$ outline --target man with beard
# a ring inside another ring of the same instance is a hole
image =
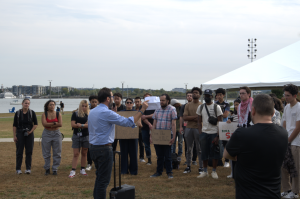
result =
[[[173,179],[172,166],[171,149],[171,145],[174,143],[176,131],[176,127],[177,113],[175,107],[171,106],[170,103],[171,100],[168,94],[163,94],[160,98],[160,102],[161,108],[160,108],[156,110],[155,111],[153,115],[154,122],[153,123],[153,129],[156,129],[171,130],[171,134],[172,134],[171,138],[170,143],[169,145],[159,145],[155,144],[154,146],[156,151],[157,159],[157,169],[156,173],[149,177],[156,177],[161,176],[163,171],[164,166],[165,164],[166,172],[167,174],[169,179]],[[152,138],[150,133],[150,142],[152,142]]]
[[[187,121],[187,125],[185,131],[185,141],[187,145],[187,154],[186,152],[187,165],[186,170],[185,168],[184,173],[190,173],[191,171],[191,162],[192,158],[191,155],[193,147],[193,143],[196,145],[197,153],[199,161],[199,168],[198,172],[201,173],[203,170],[203,163],[201,157],[201,152],[199,140],[199,134],[197,120],[198,122],[198,117],[196,113],[197,108],[202,104],[199,100],[200,97],[202,93],[201,89],[197,87],[193,87],[191,91],[193,94],[193,101],[187,104],[186,104],[183,116],[184,121]]]
[[[125,105],[122,104],[122,94],[120,93],[114,93],[113,97],[114,103],[114,109],[112,110],[119,112],[117,111],[121,111],[125,109],[126,109]],[[115,139],[113,145],[113,151],[116,151],[117,146],[118,142],[118,139]]]
[[[136,123],[140,118],[148,106],[148,102],[144,102],[141,109],[132,117],[127,118],[123,117],[108,108],[111,108],[113,104],[113,98],[111,90],[105,87],[100,90],[98,94],[98,100],[100,104],[95,108],[90,111],[88,122],[89,129],[89,133],[90,151],[91,157],[95,164],[96,172],[96,177],[93,196],[98,199],[98,198],[105,199],[106,197],[106,190],[111,178],[111,174],[113,161],[113,156],[112,143],[114,142],[115,130],[115,124],[126,127],[130,127],[134,128]]]
[[[200,134],[200,138],[201,153],[202,151],[201,157],[203,161],[204,171],[197,178],[209,177],[207,169],[209,159],[212,159],[212,163],[213,169],[211,174],[213,179],[218,179],[218,176],[216,172],[216,169],[218,161],[221,157],[220,151],[221,141],[219,140],[219,136],[217,122],[213,125],[209,120],[210,117],[214,117],[218,121],[223,121],[223,114],[221,109],[219,105],[213,103],[213,95],[212,90],[206,89],[204,93],[205,97],[205,104],[199,106],[197,110],[198,120],[198,126]]]

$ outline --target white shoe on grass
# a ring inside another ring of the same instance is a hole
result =
[[[31,174],[31,170],[25,170],[25,174]]]
[[[89,171],[93,168],[92,167],[89,163],[86,168],[87,171]]]
[[[208,177],[209,176],[208,172],[204,172],[204,171],[198,176],[196,177],[199,178]]]
[[[225,162],[224,165],[225,168],[231,167],[230,166],[229,162]]]
[[[72,170],[70,173],[69,178],[71,178],[75,177],[76,171]]]
[[[87,176],[87,174],[85,170],[86,169],[82,169],[80,170],[80,174],[81,174],[85,176]]]
[[[16,174],[18,175],[22,174],[22,171],[20,170],[16,170]]]
[[[212,171],[211,176],[213,177],[211,178],[218,179],[218,176],[216,171]]]

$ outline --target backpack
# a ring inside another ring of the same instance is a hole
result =
[[[19,127],[19,122],[20,114],[21,110],[23,112],[22,109],[20,109],[16,112],[17,118],[17,127]],[[30,115],[30,119],[32,122],[32,110],[30,109],[28,109]],[[23,114],[22,113],[21,117],[23,121]],[[28,120],[29,122],[29,117]]]
[[[172,168],[175,169],[179,169],[180,162],[178,157],[177,153],[173,153],[171,154],[172,162]]]

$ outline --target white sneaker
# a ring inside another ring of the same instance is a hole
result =
[[[211,176],[213,177],[211,178],[218,179],[218,175],[217,175],[216,171],[212,171]]]
[[[298,194],[294,194],[292,191],[288,193],[284,196],[281,198],[285,198],[289,199],[294,198],[298,198],[299,197]],[[282,192],[282,194],[283,194],[283,193]]]
[[[93,168],[92,167],[89,163],[86,168],[87,171],[89,171]]]
[[[20,175],[21,173],[22,175],[22,171],[20,170],[16,170],[16,174]]]
[[[31,174],[31,170],[25,170],[25,174]]]
[[[209,176],[208,172],[204,172],[204,171],[198,176],[196,177],[199,178],[208,177]]]
[[[147,162],[143,159],[138,160],[141,162]]]
[[[225,168],[231,167],[230,166],[229,162],[225,162],[224,165]]]
[[[226,177],[228,178],[232,178],[232,174],[231,174]]]
[[[82,169],[80,170],[80,174],[81,174],[85,176],[87,176],[87,174],[85,170],[86,169]]]
[[[70,173],[69,178],[71,178],[75,177],[76,171],[72,170]]]
[[[197,162],[196,161],[192,161],[192,165],[197,165]]]

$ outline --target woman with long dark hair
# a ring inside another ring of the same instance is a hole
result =
[[[80,174],[81,174],[85,176],[87,175],[85,169],[85,168],[87,161],[87,154],[89,146],[89,142],[88,123],[88,116],[90,111],[89,106],[87,100],[82,100],[79,105],[78,111],[74,112],[71,118],[71,125],[73,130],[72,143],[73,152],[72,169],[70,173],[69,178],[71,178],[75,177],[77,164],[80,153],[80,149],[81,151],[81,165]]]
[[[45,103],[44,108],[44,112],[42,115],[42,125],[44,126],[44,130],[42,136],[42,149],[43,157],[45,161],[44,169],[46,170],[45,175],[49,175],[50,173],[51,146],[52,147],[53,157],[53,163],[52,167],[53,175],[57,175],[57,170],[60,164],[61,160],[62,140],[62,136],[59,127],[62,127],[62,117],[60,113],[55,111],[55,107],[56,103],[52,100],[49,100]]]
[[[30,174],[31,173],[31,169],[32,155],[34,143],[34,131],[37,127],[38,124],[35,112],[33,110],[29,109],[30,104],[30,100],[25,98],[22,102],[22,109],[18,110],[15,115],[14,118],[13,129],[14,141],[16,144],[16,173],[18,174],[22,174],[21,167],[22,164],[24,147],[26,147],[25,148],[26,160],[25,158],[26,167],[25,174]]]

